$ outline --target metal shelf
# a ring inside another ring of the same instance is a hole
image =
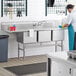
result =
[[[16,14],[21,14],[19,17],[23,15],[24,12],[26,17],[27,15],[27,0],[2,0],[1,2],[2,6],[1,4],[2,8],[1,6],[2,9],[1,12],[2,14],[1,15],[2,17],[7,14],[4,13],[7,13],[11,11],[12,9],[12,15],[13,13],[17,15],[15,16],[19,16]]]
[[[51,6],[51,4],[52,3],[48,2],[52,0],[46,0],[46,10],[47,12],[45,13],[50,14],[62,14],[66,15],[66,11],[65,6],[66,8],[65,3],[68,1],[66,0],[55,0],[53,6]]]

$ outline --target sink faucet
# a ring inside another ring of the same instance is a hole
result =
[[[38,22],[38,26],[42,26],[42,25],[47,23],[45,20],[44,21],[40,21]]]
[[[33,26],[34,29],[37,25],[37,23],[34,23]]]

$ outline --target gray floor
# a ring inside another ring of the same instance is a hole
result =
[[[22,59],[18,60],[17,58],[11,59],[10,58],[8,62],[0,63],[0,76],[18,76],[16,74],[12,73],[12,72],[5,69],[3,68],[6,67],[11,67],[16,66],[27,65],[31,65],[29,64],[33,65],[31,64],[43,63],[47,62],[47,57],[44,55],[40,56],[35,56],[25,57],[25,59],[23,61]],[[42,72],[30,74],[20,75],[23,76],[47,76],[47,72],[43,71],[45,72]]]

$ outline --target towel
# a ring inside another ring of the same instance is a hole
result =
[[[74,49],[74,30],[72,24],[70,24],[68,28],[68,32],[69,44],[69,51],[73,51]]]
[[[29,37],[34,37],[34,29],[29,29]]]

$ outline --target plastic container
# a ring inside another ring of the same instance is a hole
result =
[[[14,25],[12,26],[10,26],[9,29],[11,31],[15,31],[16,30],[16,26]]]
[[[8,37],[10,36],[6,35],[0,35],[0,62],[4,62],[8,61]]]

